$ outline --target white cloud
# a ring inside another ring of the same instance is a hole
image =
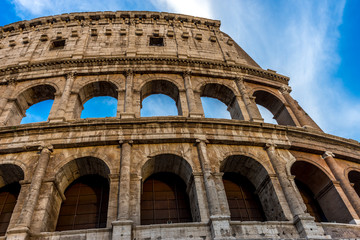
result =
[[[158,8],[161,9],[165,9],[166,11],[190,15],[195,16],[208,18],[212,18],[213,15],[211,5],[211,0],[154,0],[150,1]]]

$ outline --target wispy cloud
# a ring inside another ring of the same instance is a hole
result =
[[[166,9],[166,12],[167,11],[195,16],[208,18],[212,18],[213,14],[211,4],[211,0],[158,0],[151,0],[152,3],[159,9]]]

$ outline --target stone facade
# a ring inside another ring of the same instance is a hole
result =
[[[360,236],[360,199],[356,188],[360,182],[360,143],[324,133],[290,95],[289,79],[271,70],[263,70],[226,34],[220,31],[220,22],[212,20],[177,14],[150,12],[96,12],[67,14],[14,23],[0,28],[0,187],[4,188],[13,183],[20,183],[21,188],[5,234],[0,239],[41,239],[46,240],[73,239],[121,239],[125,240],[182,239],[354,239]],[[89,175],[97,175],[109,180],[109,194],[106,227],[64,231],[56,231],[61,204],[66,199],[65,191],[77,178]],[[175,174],[185,183],[193,222],[141,225],[141,203],[144,181],[154,174],[163,172]],[[222,178],[228,172],[240,174],[251,182],[263,208],[266,221],[234,221],[231,216]],[[141,101],[148,96],[157,93],[167,94],[177,103],[178,117],[140,117]],[[85,101],[97,96],[112,96],[118,101],[116,118],[79,119]],[[54,100],[47,122],[20,125],[21,120],[30,106],[46,99]],[[215,97],[228,106],[232,120],[205,118],[200,97]],[[329,222],[317,222],[309,213],[298,188],[297,181],[304,183],[311,191]],[[264,123],[256,104],[271,110],[278,125]]]

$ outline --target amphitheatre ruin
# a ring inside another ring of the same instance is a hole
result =
[[[106,240],[213,239],[354,239],[360,237],[360,142],[324,133],[290,94],[289,78],[269,69],[263,69],[228,35],[220,30],[220,21],[184,15],[159,12],[131,12],[119,11],[63,14],[13,23],[0,28],[0,239],[15,240],[63,240],[67,239],[86,240],[102,239]],[[177,116],[142,117],[141,111],[143,99],[155,94],[163,94],[172,98],[178,112]],[[82,119],[81,115],[85,102],[98,96],[108,96],[117,99],[117,114],[112,117]],[[47,121],[21,124],[28,108],[45,100],[54,100]],[[231,119],[205,118],[201,98],[215,98],[227,106]],[[277,124],[265,123],[257,106],[262,106],[271,112]]]

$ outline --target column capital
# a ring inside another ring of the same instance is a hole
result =
[[[126,144],[132,145],[133,144],[133,140],[119,140],[119,143],[121,147],[122,145],[128,143]]]
[[[75,77],[77,73],[78,72],[73,71],[71,72],[69,72],[65,74],[67,79],[70,79]]]
[[[188,70],[185,70],[182,74],[184,78],[189,77],[191,77],[192,72],[191,69],[186,69]]]
[[[39,146],[38,150],[42,151],[41,152],[41,153],[44,152],[53,152],[53,145],[47,143],[43,143]]]
[[[204,138],[204,139],[197,138],[195,142],[196,145],[202,142],[206,144],[210,143],[209,142],[208,140]]]
[[[264,147],[265,150],[269,150],[267,149],[272,150],[276,150],[274,149],[278,146],[276,144],[272,143],[266,143]]]
[[[134,74],[134,73],[133,69],[127,69],[124,71],[124,75],[127,77],[128,77]]]
[[[17,82],[16,80],[17,79],[13,77],[11,78],[6,79],[6,82],[8,86],[15,86]]]
[[[286,85],[282,85],[280,89],[280,92],[283,94],[290,94],[290,93],[292,90],[290,86]]]
[[[325,151],[323,155],[322,156],[323,160],[324,159],[328,157],[335,157],[335,156],[332,152],[328,151]]]

